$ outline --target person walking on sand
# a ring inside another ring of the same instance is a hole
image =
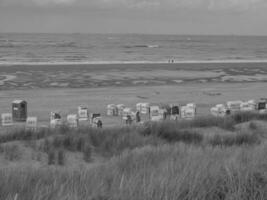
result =
[[[102,122],[103,121],[99,120],[97,122],[97,128],[102,128]]]

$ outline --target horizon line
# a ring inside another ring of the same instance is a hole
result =
[[[153,35],[176,36],[224,36],[243,37],[267,37],[267,34],[225,34],[206,34],[198,33],[200,34],[190,33],[141,33],[135,32],[131,33],[115,32],[109,32],[105,33],[101,32],[20,32],[10,31],[4,32],[6,31],[0,31],[0,34],[55,34],[76,35],[74,34],[81,35]]]

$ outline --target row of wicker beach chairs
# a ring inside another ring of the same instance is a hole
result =
[[[106,110],[106,115],[109,117],[121,117],[122,122],[125,124],[130,125],[134,122],[138,124],[141,124],[146,121],[154,121],[154,122],[166,120],[193,120],[197,115],[197,105],[194,103],[189,103],[182,106],[177,104],[163,105],[151,104],[147,102],[142,103],[137,103],[135,108],[127,107],[123,104],[108,104]],[[64,124],[72,128],[76,128],[80,125],[89,125],[92,127],[102,128],[103,124],[101,114],[99,113],[90,113],[87,106],[78,106],[77,114],[68,114],[66,120],[63,120],[61,114],[58,112],[50,112],[50,119],[49,128],[56,128],[64,125]],[[267,99],[259,99],[261,100],[237,101],[229,101],[224,104],[218,104],[210,109],[210,114],[216,117],[222,117],[237,112],[252,112],[267,113]],[[25,127],[31,129],[36,129],[38,126],[38,121],[37,117],[28,116],[27,111],[27,102],[24,100],[16,100],[12,102],[12,113],[1,113],[1,122],[2,126],[13,126],[20,122],[25,123]]]

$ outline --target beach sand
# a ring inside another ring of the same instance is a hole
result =
[[[100,65],[69,65],[63,66],[59,65],[35,66],[14,66],[0,67],[1,80],[3,84],[0,85],[0,103],[1,113],[7,112],[11,112],[11,102],[15,99],[24,99],[28,101],[28,106],[29,116],[37,116],[40,123],[47,126],[49,122],[49,115],[51,111],[60,111],[65,118],[67,114],[76,113],[78,105],[88,105],[90,112],[100,112],[103,116],[104,127],[113,126],[122,124],[120,117],[105,117],[107,104],[123,104],[135,108],[135,104],[139,102],[162,103],[172,103],[183,104],[191,102],[197,103],[198,109],[198,115],[207,115],[211,106],[231,100],[243,100],[256,99],[267,96],[267,70],[266,63],[206,63],[194,64],[136,64]],[[5,77],[13,77],[6,81]]]

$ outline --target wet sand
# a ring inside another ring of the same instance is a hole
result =
[[[0,90],[6,90],[28,89],[41,88],[94,88],[115,86],[117,87],[140,86],[176,85],[192,83],[222,83],[227,82],[231,83],[244,82],[267,82],[267,63],[257,63],[185,63],[163,64],[96,64],[64,65],[26,65],[0,66],[0,77],[12,77],[12,79],[4,79],[0,78]]]

